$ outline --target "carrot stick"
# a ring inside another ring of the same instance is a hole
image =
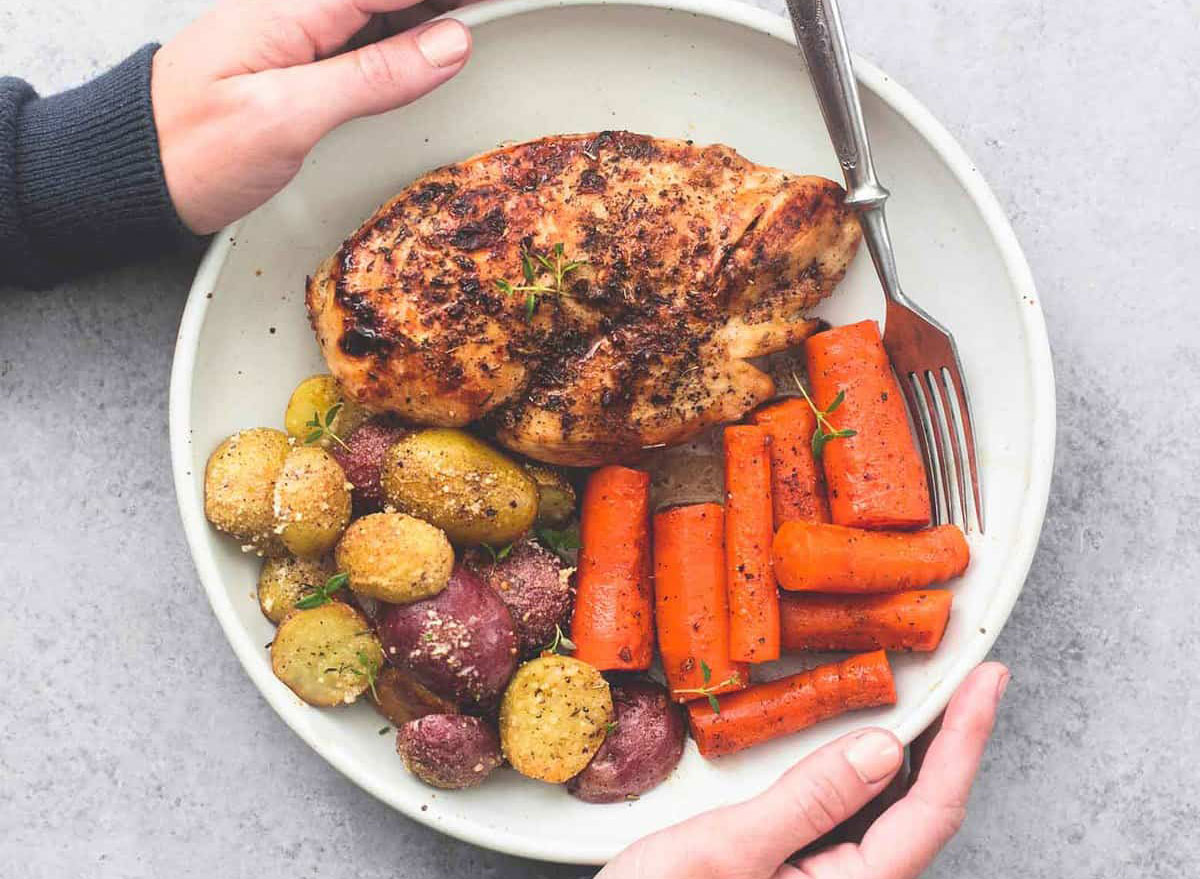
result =
[[[788,520],[797,519],[822,522],[830,522],[830,516],[823,472],[812,451],[812,437],[817,425],[812,409],[802,398],[787,398],[751,414],[750,421],[765,428],[770,437],[771,483],[775,529]]]
[[[775,536],[773,553],[776,576],[780,586],[788,590],[812,592],[855,593],[899,592],[949,580],[965,571],[969,560],[969,549],[962,531],[956,525],[944,525],[917,532],[875,532],[829,524],[794,521],[784,524]]]
[[[790,651],[815,650],[865,651],[877,649],[926,652],[936,649],[944,634],[952,604],[952,592],[945,590],[924,590],[882,595],[830,595],[795,593],[782,596],[780,602],[782,647]]]
[[[855,435],[829,440],[821,455],[828,487],[832,522],[853,527],[886,530],[904,530],[924,527],[930,523],[930,501],[924,466],[908,422],[902,391],[894,375],[876,324],[869,320],[814,335],[806,341],[808,372],[816,405],[826,411],[842,391],[844,402],[828,417],[834,428],[855,431]]]
[[[896,692],[890,667],[883,650],[852,656],[841,662],[825,665],[718,698],[719,712],[705,702],[694,702],[687,706],[692,734],[703,757],[713,757],[727,755],[768,740],[796,732],[849,711],[895,704]]]
[[[601,670],[646,670],[652,662],[654,640],[652,587],[650,582],[649,509],[649,474],[617,465],[594,470],[586,486],[582,504],[576,602],[570,636],[576,647],[573,656]]]
[[[724,429],[725,491],[725,557],[730,627],[730,659],[755,663],[777,660],[780,654],[779,601],[772,565],[773,519],[768,434],[764,428],[751,425],[733,425]]]
[[[724,517],[721,505],[707,503],[676,507],[654,515],[654,543],[656,618],[659,648],[665,675],[674,700],[680,702],[744,688],[748,682],[747,664],[731,660],[729,622],[723,541]]]

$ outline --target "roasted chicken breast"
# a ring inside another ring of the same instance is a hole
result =
[[[347,393],[364,405],[420,424],[461,425],[483,419],[504,445],[538,460],[582,466],[625,460],[646,447],[679,442],[716,423],[733,420],[775,393],[772,380],[746,360],[794,345],[815,329],[805,313],[839,282],[860,240],[860,230],[836,182],[755,165],[724,145],[702,147],[625,132],[554,136],[502,148],[426,174],[378,210],[308,280],[308,313],[326,360]]]

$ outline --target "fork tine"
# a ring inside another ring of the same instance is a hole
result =
[[[908,373],[900,383],[905,396],[909,413],[916,430],[924,461],[933,521],[938,524],[941,520],[940,487],[934,475],[938,468],[924,395],[919,393],[919,380],[915,374]]]
[[[985,533],[983,502],[973,430],[973,422],[969,399],[964,382],[961,377],[962,373],[957,351],[955,351],[953,369],[947,369],[948,384],[953,387],[957,403],[957,411],[960,421],[959,426],[966,452],[972,490],[976,521],[980,534]]]
[[[970,531],[970,520],[966,490],[964,456],[958,421],[951,399],[951,393],[948,389],[949,380],[949,370],[943,368],[930,373],[930,378],[937,387],[948,437],[948,443],[952,456],[956,481],[958,508],[961,518],[961,524],[964,531]]]
[[[918,375],[924,393],[928,395],[928,407],[931,431],[933,435],[939,461],[938,475],[940,479],[945,508],[945,516],[944,523],[954,524],[954,497],[947,448],[950,444],[948,434],[945,429],[945,421],[941,411],[932,373],[927,371],[922,375]]]

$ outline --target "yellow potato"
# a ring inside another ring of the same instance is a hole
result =
[[[274,498],[275,530],[288,550],[297,556],[310,558],[324,556],[334,547],[350,520],[351,510],[351,492],[343,470],[327,451],[315,446],[298,446],[288,454],[275,485]]]
[[[254,428],[234,434],[219,445],[208,460],[205,473],[205,515],[217,529],[239,539],[246,548],[258,550],[259,554],[280,555],[285,551],[274,530],[275,522],[273,501],[275,485],[291,447],[284,432],[267,428]]]
[[[304,379],[294,390],[285,409],[284,422],[287,433],[303,444],[319,430],[311,423],[315,419],[322,428],[320,438],[313,443],[329,449],[336,441],[335,436],[344,441],[355,428],[369,417],[369,412],[352,400],[345,397],[333,376],[326,374],[319,374]],[[329,410],[342,403],[331,424],[326,424]]]
[[[520,466],[478,438],[461,430],[449,428],[430,428],[409,434],[390,447],[384,457],[381,480],[387,501],[399,510],[442,528],[453,542],[462,545],[485,543],[497,546],[512,542],[532,526],[537,512],[538,490],[536,483]]]
[[[563,783],[583,771],[603,742],[614,712],[610,687],[599,671],[587,663],[562,655],[546,655],[526,663],[517,670],[505,692],[500,709],[499,729],[503,753],[517,771],[529,777],[552,783]]]
[[[379,642],[362,615],[345,603],[333,602],[310,609],[293,611],[281,622],[271,646],[272,669],[276,676],[306,702],[320,707],[351,703],[370,688],[383,667],[383,653]]]
[[[349,526],[336,548],[337,569],[347,573],[350,586],[354,591],[385,602],[403,604],[430,597],[442,591],[448,582],[454,563],[454,552],[445,534],[432,525],[402,513],[377,513],[360,518]]]
[[[264,560],[258,580],[257,592],[260,608],[265,616],[277,625],[291,612],[299,599],[324,584],[336,572],[330,559],[305,559],[285,557]]]
[[[577,501],[575,489],[559,470],[544,465],[528,463],[524,467],[537,485],[539,493],[539,499],[536,522],[540,526],[561,527],[575,515]]]

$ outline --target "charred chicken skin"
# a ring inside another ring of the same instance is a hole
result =
[[[306,295],[310,319],[331,371],[349,395],[366,406],[418,424],[454,426],[482,420],[508,448],[546,462],[588,466],[630,459],[644,448],[684,441],[711,425],[734,420],[775,393],[771,378],[746,360],[795,345],[815,329],[805,312],[833,290],[856,250],[861,234],[839,184],[757,165],[722,145],[702,147],[625,132],[554,136],[509,146],[430,172],[380,208],[310,278]]]

